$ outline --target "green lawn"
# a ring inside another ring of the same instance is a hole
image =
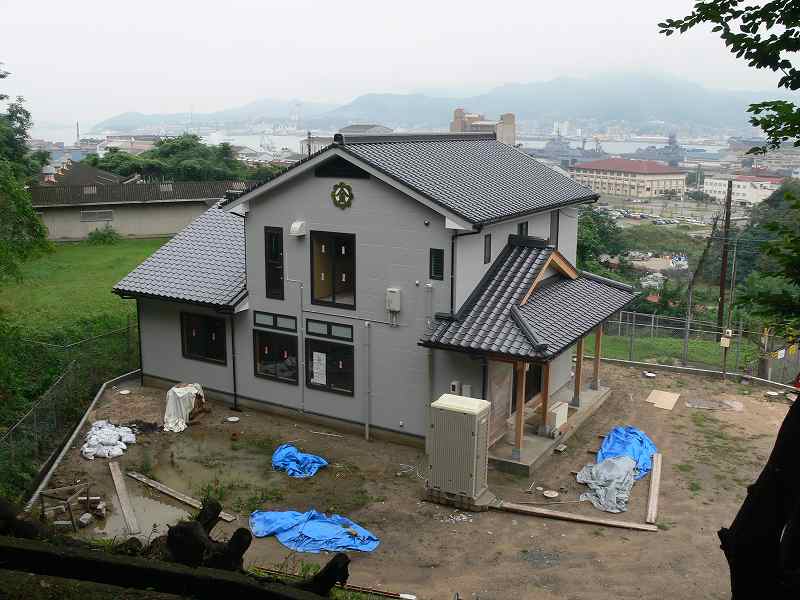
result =
[[[167,238],[152,239],[125,239],[111,245],[91,245],[84,243],[55,243],[53,252],[30,261],[23,267],[23,280],[19,283],[6,284],[0,291],[0,311],[12,322],[38,338],[48,338],[53,331],[76,332],[76,325],[92,323],[90,331],[105,330],[124,325],[127,314],[134,314],[134,304],[111,293],[112,286],[165,242]]]

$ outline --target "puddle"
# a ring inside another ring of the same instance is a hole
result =
[[[151,539],[167,533],[167,525],[173,525],[180,520],[189,517],[190,513],[185,509],[162,502],[150,497],[131,495],[131,501],[141,532],[135,536],[143,540]],[[115,493],[112,502],[112,509],[107,515],[105,520],[97,521],[95,527],[87,529],[87,537],[94,538],[117,538],[121,540],[130,537]],[[129,492],[133,493],[134,487],[129,484]]]

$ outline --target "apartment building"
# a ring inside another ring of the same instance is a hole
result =
[[[682,170],[656,161],[615,158],[611,158],[575,164],[570,170],[571,176],[579,183],[589,187],[596,193],[600,194],[642,198],[652,198],[670,194],[681,196],[686,192],[686,173]]]

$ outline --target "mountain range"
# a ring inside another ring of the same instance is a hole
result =
[[[454,108],[461,106],[471,112],[479,112],[495,117],[504,112],[514,112],[519,121],[534,120],[544,124],[555,120],[592,121],[599,123],[624,122],[632,125],[661,122],[671,125],[716,128],[742,128],[747,126],[747,106],[752,103],[772,99],[796,99],[799,95],[778,91],[736,91],[712,89],[682,79],[640,74],[612,74],[583,79],[564,77],[542,82],[505,84],[482,94],[463,97],[442,97],[423,94],[364,94],[342,106],[270,99],[262,99],[242,106],[204,114],[159,114],[123,113],[95,125],[95,131],[131,131],[138,129],[186,125],[224,127],[252,126],[276,120],[289,119],[300,102],[303,127],[329,129],[357,122],[376,122],[398,128],[446,128]]]

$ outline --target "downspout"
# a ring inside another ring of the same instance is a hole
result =
[[[450,313],[451,315],[455,314],[455,267],[456,245],[456,238],[465,236],[479,234],[482,230],[482,225],[478,225],[474,231],[464,233],[454,232],[451,237],[451,254],[450,277]]]
[[[238,405],[237,385],[236,364],[236,355],[234,314],[230,314],[229,320],[231,331],[232,379],[233,395],[233,405],[232,410],[238,412],[242,412],[241,408]]]
[[[298,380],[300,391],[300,404],[299,411],[304,413],[305,380],[307,376],[306,367],[306,353],[304,340],[305,322],[304,317],[303,294],[304,286],[302,281],[289,279],[287,277],[284,281],[296,284],[298,291],[298,317],[299,321],[298,332]],[[302,376],[303,381],[299,380]]]
[[[370,430],[372,414],[372,401],[371,378],[371,356],[370,352],[371,344],[371,324],[368,320],[364,322],[365,332],[365,337],[364,346],[366,369],[366,414],[364,432],[365,440],[370,441]]]
[[[140,382],[140,386],[144,388],[144,373],[142,353],[142,339],[141,316],[141,311],[140,300],[137,296],[136,300],[137,322],[137,326],[139,346],[139,360]]]

